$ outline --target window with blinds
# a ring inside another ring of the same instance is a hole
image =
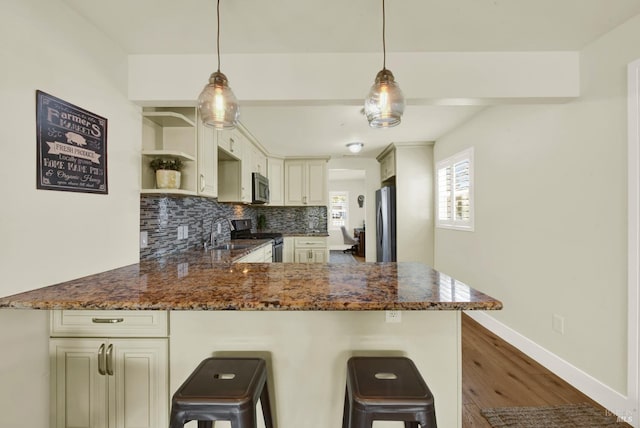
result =
[[[336,191],[334,192],[330,192],[330,220],[329,229],[340,229],[341,226],[347,226],[346,220],[347,221],[349,205],[348,192],[342,191]]]
[[[437,216],[436,223],[437,227],[465,230],[473,230],[473,149],[469,148],[453,156],[438,162],[436,166],[437,174],[436,180],[437,198]]]

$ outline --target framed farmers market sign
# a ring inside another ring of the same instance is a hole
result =
[[[38,90],[36,94],[37,184],[38,189],[108,194],[107,175],[107,119]]]

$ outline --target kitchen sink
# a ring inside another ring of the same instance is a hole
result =
[[[211,249],[216,250],[233,250],[246,249],[251,247],[254,245],[248,244],[238,244],[228,243],[226,244],[221,244],[216,246]]]

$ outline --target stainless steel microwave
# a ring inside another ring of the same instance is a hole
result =
[[[269,202],[269,182],[268,178],[258,173],[253,172],[252,175],[252,204],[264,204]]]

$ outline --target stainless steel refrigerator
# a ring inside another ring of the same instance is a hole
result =
[[[395,187],[391,186],[387,186],[376,191],[376,253],[378,262],[396,262],[396,194]]]

